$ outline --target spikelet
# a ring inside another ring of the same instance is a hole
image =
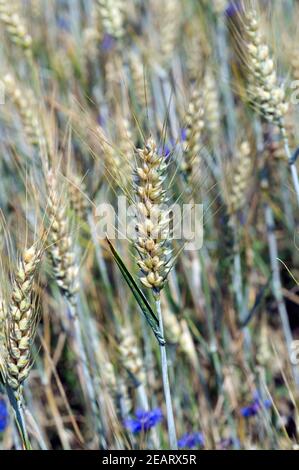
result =
[[[69,186],[69,194],[70,204],[71,208],[79,219],[83,220],[87,219],[86,218],[88,207],[88,202],[84,195],[86,192],[86,186],[84,182],[79,176],[75,176],[72,178],[72,182]]]
[[[101,379],[102,385],[104,385],[107,389],[112,397],[115,397],[117,392],[117,385],[115,373],[114,368],[111,362],[106,358],[105,358],[101,364]]]
[[[105,67],[104,71],[107,90],[106,92],[107,98],[111,103],[111,107],[115,101],[120,102],[121,98],[122,69],[122,61],[119,53],[112,53],[108,55],[104,65]]]
[[[279,85],[274,62],[271,57],[269,47],[263,40],[257,11],[253,8],[245,13],[244,22],[246,35],[245,44],[247,55],[248,63],[247,65],[250,73],[249,82],[249,90],[250,96],[253,102],[268,121],[283,127],[283,119],[288,110],[288,105],[285,98],[285,92],[283,86]]]
[[[193,366],[196,366],[198,361],[197,356],[197,354],[193,339],[190,330],[186,321],[186,320],[182,319],[180,322],[181,331],[182,331],[180,338],[180,347],[183,352],[189,359]]]
[[[98,54],[99,50],[98,49],[101,42],[103,38],[103,34],[101,22],[99,9],[96,3],[91,6],[92,7],[90,15],[90,21],[88,25],[83,29],[82,36],[85,58],[85,60],[91,63],[97,59]]]
[[[2,347],[4,343],[5,335],[5,328],[6,310],[6,306],[5,302],[0,293],[0,352],[2,349]]]
[[[259,339],[257,346],[257,360],[260,365],[264,367],[268,367],[271,362],[272,358],[272,354],[269,335],[268,327],[267,323],[263,318],[260,330]]]
[[[204,80],[204,111],[205,119],[207,127],[211,133],[218,133],[220,128],[220,123],[221,113],[219,103],[219,98],[217,90],[217,86],[215,78],[212,72],[208,69],[205,75]]]
[[[124,14],[123,10],[124,4],[122,0],[97,0],[97,5],[100,17],[104,31],[116,39],[122,38],[124,34]]]
[[[17,396],[20,396],[23,381],[28,377],[32,363],[32,345],[35,337],[37,322],[37,314],[33,299],[33,284],[41,259],[41,250],[38,250],[34,244],[31,248],[25,250],[19,262],[13,281],[13,288],[11,302],[7,313],[5,341],[5,375],[8,385],[13,389]]]
[[[24,21],[14,7],[12,3],[5,0],[0,0],[0,20],[4,25],[7,32],[12,42],[19,46],[31,54],[32,39],[26,28]]]
[[[151,98],[150,91],[145,69],[140,57],[137,56],[137,54],[131,54],[130,59],[130,68],[133,84],[134,89],[134,93],[139,104],[143,111],[145,110],[150,102],[151,102]]]
[[[145,379],[145,371],[144,371],[142,359],[140,355],[136,341],[132,333],[129,328],[122,328],[120,336],[121,336],[120,344],[119,345],[119,349],[121,360],[123,366],[133,377],[137,379],[139,383],[144,383]]]
[[[161,42],[160,47],[162,64],[167,67],[172,59],[173,55],[179,35],[181,18],[182,13],[180,7],[178,0],[165,0],[161,2],[160,15],[160,20],[161,18],[160,27]]]
[[[45,143],[45,139],[41,128],[38,119],[38,115],[33,98],[30,94],[25,91],[21,90],[13,76],[10,74],[6,74],[3,78],[3,82],[5,89],[6,93],[14,104],[19,112],[26,135],[31,145],[39,147],[43,146]]]
[[[165,157],[157,154],[157,148],[153,139],[149,138],[144,148],[138,150],[139,160],[135,169],[136,179],[134,186],[135,198],[135,204],[137,216],[135,245],[139,256],[138,264],[141,269],[140,278],[141,283],[146,287],[152,289],[155,294],[159,293],[163,287],[169,270],[168,263],[170,253],[167,246],[170,234],[169,227],[169,211],[164,209],[162,205],[166,203],[166,199],[165,192],[163,188],[164,175],[166,168]]]
[[[187,50],[186,65],[187,69],[188,77],[191,82],[198,82],[202,78],[204,70],[204,54],[201,37],[198,32],[196,27],[192,31],[192,35],[188,42],[187,46]]]
[[[175,314],[172,313],[169,309],[166,303],[165,302],[165,307],[163,304],[163,319],[165,327],[167,341],[174,344],[178,344],[180,341],[181,333],[181,329],[180,324]]]
[[[75,297],[78,290],[78,276],[79,268],[77,264],[75,255],[73,251],[73,241],[69,232],[69,225],[65,206],[61,202],[57,186],[57,181],[52,170],[47,174],[48,196],[48,213],[50,221],[49,240],[51,247],[50,254],[52,262],[54,274],[58,285],[63,295],[68,299],[71,304],[75,304]]]
[[[192,93],[187,112],[186,119],[186,136],[184,144],[184,157],[182,163],[181,169],[187,180],[187,181],[191,182],[193,176],[198,172],[199,162],[199,155],[201,147],[201,137],[204,126],[204,122],[203,117],[204,113],[202,96],[196,87]]]
[[[110,144],[103,130],[98,126],[98,133],[101,143],[102,150],[103,152],[107,177],[108,181],[113,180],[110,182],[119,186],[128,182],[128,174],[123,173],[123,165],[127,166],[128,162],[125,158],[125,155],[121,151],[116,149],[113,145]],[[129,171],[130,176],[131,171]]]
[[[43,0],[30,0],[30,12],[35,19],[39,19],[42,15],[43,8],[42,1]]]
[[[132,162],[134,154],[133,139],[130,122],[127,118],[120,119],[119,142],[119,163],[118,178],[118,182],[120,186],[125,187],[130,182],[130,178],[132,171]]]
[[[98,47],[100,43],[101,39],[101,35],[99,31],[95,28],[93,27],[88,27],[90,28],[85,28],[83,32],[83,42],[86,59],[91,62],[96,60],[97,59],[98,51]]]
[[[229,183],[228,202],[228,210],[231,215],[242,209],[246,201],[246,190],[250,177],[252,167],[252,163],[250,155],[251,151],[249,143],[246,141],[241,144],[239,151]]]

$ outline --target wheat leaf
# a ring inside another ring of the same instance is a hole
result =
[[[158,341],[160,345],[165,345],[165,340],[160,329],[159,321],[154,312],[147,299],[142,291],[138,286],[136,282],[126,267],[121,258],[112,244],[107,237],[108,244],[113,256],[113,257],[117,264],[132,293],[137,301],[144,315],[147,322],[150,326]]]

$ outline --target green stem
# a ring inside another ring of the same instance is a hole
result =
[[[9,400],[14,412],[14,416],[17,427],[22,441],[23,449],[26,450],[32,450],[32,448],[28,436],[28,434],[24,414],[23,405],[21,396],[17,398],[13,390],[7,385],[6,389]]]
[[[175,426],[173,410],[172,401],[169,382],[168,371],[167,356],[166,349],[165,345],[160,344],[161,362],[162,374],[164,394],[166,403],[167,417],[168,430],[169,440],[171,450],[177,450],[177,440]],[[156,301],[156,308],[158,316],[160,328],[162,336],[164,336],[164,331],[162,315],[161,308],[160,296],[157,296]]]

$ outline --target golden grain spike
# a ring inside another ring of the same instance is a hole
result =
[[[280,126],[283,126],[282,121],[288,110],[288,104],[286,100],[284,88],[279,84],[274,62],[271,56],[269,47],[264,41],[261,32],[260,24],[257,11],[253,8],[245,13],[244,24],[245,22],[247,60],[248,60],[248,67],[250,74],[249,91],[251,100],[258,108],[267,120]]]
[[[53,172],[49,172],[47,177],[48,193],[48,210],[50,221],[49,239],[51,246],[50,253],[55,277],[58,285],[62,293],[71,303],[75,303],[75,296],[78,290],[78,276],[79,268],[76,261],[76,257],[73,251],[73,241],[70,235],[69,231],[68,216],[67,218],[66,208],[62,203],[60,199],[56,178]]]
[[[9,97],[16,107],[19,113],[27,138],[31,145],[38,147],[42,147],[45,143],[45,138],[41,127],[39,123],[37,110],[36,106],[34,102],[33,96],[20,88],[12,74],[6,74],[3,78],[3,82],[7,96]]]
[[[14,390],[16,394],[20,393],[21,387],[24,380],[28,377],[32,363],[32,347],[35,336],[37,323],[37,313],[33,298],[33,284],[41,259],[42,252],[34,245],[24,251],[22,256],[18,263],[17,269],[14,275],[11,301],[9,306],[6,320],[5,337],[5,374],[8,385]]]
[[[249,143],[245,140],[241,145],[235,162],[234,169],[233,173],[230,179],[229,191],[228,198],[228,203],[229,213],[233,214],[242,209],[246,201],[246,190],[248,186],[249,181],[252,168],[251,151]]]
[[[141,269],[140,280],[144,286],[158,292],[163,288],[167,276],[169,252],[167,245],[167,241],[170,235],[169,224],[169,211],[161,206],[166,202],[165,192],[163,188],[164,176],[166,166],[163,155],[158,155],[156,144],[151,137],[146,143],[144,148],[138,150],[139,162],[135,169],[136,177],[136,181],[134,186],[137,217],[136,230],[137,239],[135,243],[139,256],[138,264]]]
[[[180,3],[178,0],[165,0],[161,4],[162,6],[160,14],[161,21],[160,25],[161,45],[161,53],[163,65],[168,66],[172,60],[176,45],[179,36],[181,19],[182,15]]]
[[[201,137],[204,126],[204,119],[203,121],[204,112],[202,96],[199,90],[195,88],[192,93],[186,117],[186,137],[184,147],[184,156],[182,164],[182,171],[188,181],[191,182],[192,178],[199,168],[199,155],[201,147]]]
[[[204,78],[204,113],[207,127],[211,133],[218,134],[220,129],[221,112],[220,108],[219,97],[217,90],[217,84],[214,76],[211,70],[208,68]]]
[[[133,335],[129,328],[123,328],[121,332],[121,339],[119,347],[119,350],[122,364],[127,371],[141,383],[144,383],[145,379],[145,373],[143,365],[142,359],[139,352],[136,340]]]
[[[32,39],[26,28],[24,20],[19,14],[11,3],[4,0],[0,0],[0,20],[4,25],[7,32],[12,42],[19,46],[25,50],[31,52]]]
[[[124,14],[123,10],[124,6],[124,2],[121,0],[97,0],[97,4],[102,24],[104,31],[113,37],[119,39],[123,37],[124,33]]]

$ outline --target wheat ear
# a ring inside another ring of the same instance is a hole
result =
[[[143,111],[146,110],[147,105],[151,102],[151,98],[149,85],[144,66],[142,61],[140,57],[135,53],[130,55],[130,69],[133,83],[134,91],[137,100],[139,105]]]
[[[269,121],[279,126],[284,142],[285,151],[290,167],[298,205],[299,205],[299,180],[296,166],[290,150],[288,137],[284,121],[284,119],[289,108],[285,95],[284,87],[279,85],[274,62],[271,57],[268,45],[263,41],[258,14],[254,7],[249,10],[245,14],[245,30],[247,34],[247,40],[248,66],[251,73],[251,79],[250,90],[253,97],[265,118]]]
[[[140,278],[141,283],[146,287],[153,290],[157,294],[163,288],[169,269],[169,258],[170,252],[168,248],[169,228],[169,211],[161,208],[166,202],[166,195],[163,187],[165,168],[166,170],[165,157],[162,155],[158,155],[156,145],[153,139],[150,138],[143,149],[138,149],[139,161],[135,169],[135,180],[134,185],[135,201],[137,216],[136,232],[137,238],[135,244],[139,257],[138,264],[141,269]]]
[[[18,111],[27,137],[30,144],[34,146],[39,147],[43,146],[45,142],[45,138],[41,127],[38,119],[38,115],[32,95],[21,89],[16,80],[11,74],[6,74],[3,78],[3,82],[7,96],[9,97],[16,107]]]
[[[120,339],[119,350],[121,361],[123,366],[129,373],[133,378],[138,381],[138,384],[141,384],[145,382],[145,373],[142,360],[139,352],[136,340],[130,329],[131,328],[122,328],[120,334]]]
[[[164,66],[168,67],[173,57],[176,45],[179,35],[180,25],[182,13],[181,12],[180,3],[176,0],[164,0],[160,13],[160,17],[161,21],[160,25],[161,43],[161,55],[162,61]]]
[[[265,118],[269,121],[282,126],[282,120],[288,110],[288,105],[285,99],[285,92],[282,86],[278,85],[278,80],[274,62],[270,54],[270,50],[268,46],[263,40],[260,30],[260,25],[257,11],[253,8],[246,12],[244,21],[247,41],[246,45],[248,60],[248,68],[250,72],[250,94],[256,102]]]
[[[32,366],[32,352],[38,321],[38,312],[34,303],[33,284],[41,261],[42,250],[35,244],[23,252],[18,262],[17,268],[13,276],[13,285],[11,299],[5,317],[4,364],[4,379],[8,395],[13,408],[15,417],[22,440],[23,445],[26,450],[30,450],[31,446],[28,437],[23,409],[23,383],[27,378]]]
[[[18,263],[18,266],[13,279],[13,288],[11,302],[7,312],[5,334],[5,375],[7,383],[15,392],[16,397],[20,397],[23,383],[29,374],[32,363],[32,347],[35,336],[38,316],[37,312],[33,299],[33,284],[41,259],[42,252],[34,245],[30,248],[25,250]]]
[[[78,290],[78,273],[79,269],[76,260],[75,255],[72,249],[73,245],[73,241],[70,235],[68,219],[66,212],[66,207],[61,203],[56,180],[55,174],[51,171],[47,174],[48,196],[48,211],[50,222],[49,240],[51,244],[50,253],[55,277],[58,285],[63,295],[74,305],[75,301],[75,297]]]
[[[204,90],[203,94],[204,96],[203,100],[204,106],[204,114],[207,127],[213,136],[219,134],[220,128],[221,113],[220,106],[219,97],[217,89],[217,84],[214,75],[210,69],[208,68],[205,75],[204,80],[203,86]]]
[[[0,0],[0,20],[4,25],[7,32],[12,42],[19,46],[28,52],[31,52],[32,39],[26,28],[24,20],[15,10],[11,4],[5,0]]]
[[[124,25],[123,27],[124,15],[123,11],[124,7],[124,3],[123,0],[96,0],[99,13],[102,24],[104,31],[113,37],[119,40],[124,34]]]
[[[170,252],[167,241],[170,236],[169,223],[169,210],[165,209],[166,201],[166,191],[163,186],[165,178],[165,171],[167,167],[164,156],[157,153],[157,147],[153,139],[149,137],[143,149],[138,149],[139,161],[136,165],[134,186],[135,204],[137,216],[136,231],[137,239],[135,244],[139,257],[138,264],[141,269],[140,280],[143,285],[152,290],[155,297],[157,311],[161,333],[164,335],[163,321],[161,309],[160,291],[164,287],[169,269],[169,262]],[[160,345],[163,386],[166,404],[169,441],[172,449],[177,449],[177,441],[168,373],[168,365],[165,345]]]
[[[200,161],[201,137],[204,126],[204,106],[202,96],[197,87],[192,92],[186,116],[186,138],[184,144],[184,153],[181,167],[182,171],[188,182],[190,184],[199,170]]]
[[[243,208],[246,202],[246,188],[247,190],[252,168],[251,150],[248,141],[244,141],[240,146],[229,183],[228,196],[227,201],[228,211],[230,215],[234,214]]]
[[[57,284],[62,294],[67,301],[68,309],[68,314],[71,321],[73,347],[78,359],[79,376],[81,380],[82,389],[87,396],[94,426],[100,437],[103,438],[102,426],[95,389],[95,385],[89,369],[89,362],[83,339],[82,331],[83,321],[81,325],[79,318],[78,297],[79,281],[78,277],[79,269],[75,254],[72,248],[73,242],[70,232],[66,208],[62,203],[58,190],[58,182],[56,176],[51,169],[47,175],[48,197],[48,212],[50,220],[49,236],[51,260]]]
[[[86,220],[87,218],[88,206],[88,202],[85,196],[87,190],[85,182],[77,175],[74,175],[71,182],[69,186],[69,193],[70,205],[76,216],[81,220]]]

